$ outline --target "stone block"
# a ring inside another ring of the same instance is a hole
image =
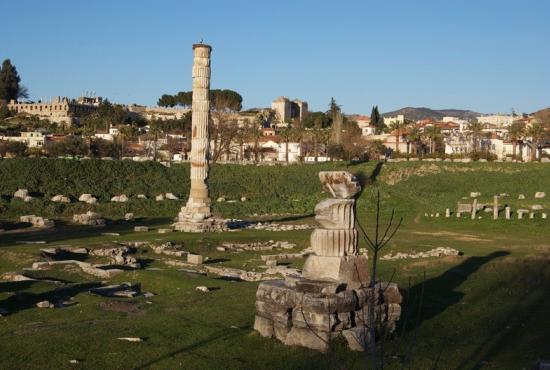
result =
[[[333,257],[310,255],[306,261],[303,270],[303,274],[304,278],[325,280],[327,279],[348,284],[351,287],[356,287],[362,284],[367,284],[369,280],[368,269],[368,261],[366,256],[362,255],[355,256]]]
[[[187,262],[193,264],[199,265],[203,263],[203,257],[202,255],[194,254],[188,254],[187,257]]]
[[[373,342],[371,332],[367,328],[363,327],[357,327],[342,331],[342,335],[346,340],[348,344],[349,349],[353,351],[363,351],[368,350],[370,346]]]
[[[284,343],[287,345],[296,345],[324,352],[328,351],[329,347],[329,343],[330,335],[328,332],[314,332],[308,328],[303,328],[293,327],[290,331],[286,336]]]
[[[147,226],[135,226],[134,229],[135,232],[147,232],[149,231],[149,227]]]
[[[255,316],[254,326],[254,330],[258,331],[260,335],[270,338],[274,336],[273,320],[258,315]]]

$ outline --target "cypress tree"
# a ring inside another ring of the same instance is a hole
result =
[[[2,64],[0,71],[0,100],[4,100],[8,102],[13,99],[17,99],[20,92],[20,78],[15,67],[11,63],[10,59],[5,59]]]

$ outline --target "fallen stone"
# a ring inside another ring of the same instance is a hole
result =
[[[166,199],[171,200],[178,200],[179,198],[172,193],[165,193],[165,195],[164,195]]]
[[[132,213],[126,213],[124,217],[124,218],[126,221],[130,221],[134,220],[134,214]]]
[[[128,197],[126,195],[123,194],[121,195],[114,196],[111,198],[111,202],[126,202],[128,201]]]
[[[149,230],[148,226],[135,226],[134,229],[135,232],[148,232]]]
[[[101,233],[101,235],[106,236],[120,236],[120,233],[111,232],[107,232],[105,233]]]
[[[31,281],[36,280],[21,274],[13,272],[7,272],[2,275],[2,280],[15,282],[22,281]]]
[[[242,202],[246,202],[248,199],[247,198],[243,196],[243,197],[240,198],[241,203]]]
[[[56,195],[51,198],[52,203],[53,202],[64,203],[69,203],[71,202],[70,198],[67,197],[62,195]]]
[[[224,202],[227,200],[223,197],[219,197],[218,199],[217,197],[217,202],[220,203]]]
[[[138,194],[137,197],[139,199],[148,199],[146,198],[148,197],[143,194]]]
[[[540,199],[545,197],[545,192],[536,192],[535,195],[535,199]]]
[[[519,194],[518,199],[519,200],[524,200],[525,199],[525,195],[523,194]]]
[[[83,194],[79,197],[79,201],[84,202],[88,204],[93,204],[97,203],[97,198],[94,197],[90,194]]]
[[[107,297],[118,297],[131,298],[140,295],[140,283],[132,284],[128,282],[118,284],[95,288],[90,289],[90,292],[99,295]]]
[[[13,194],[14,198],[24,199],[29,196],[28,191],[27,189],[19,189]]]
[[[207,293],[208,292],[211,290],[207,287],[205,286],[197,286],[195,289],[195,290]]]
[[[173,232],[173,229],[167,228],[160,228],[159,230],[158,228],[158,233],[161,234],[169,233]]]
[[[470,194],[470,198],[476,198],[481,196],[481,193],[479,192],[471,192]]]
[[[31,223],[33,227],[42,228],[52,228],[56,225],[55,224],[53,220],[45,219],[42,217],[37,216],[33,215],[26,215],[20,217],[20,221],[23,222],[27,223]]]
[[[544,208],[543,206],[539,204],[534,204],[536,205],[532,205],[529,207],[533,210],[543,210]]]
[[[198,265],[202,264],[204,259],[202,255],[196,254],[187,254],[187,262],[193,264]]]
[[[37,303],[36,302],[36,307],[41,308],[54,308],[54,306],[50,301],[46,300],[42,301],[41,301]]]
[[[140,342],[144,341],[144,339],[139,337],[120,337],[116,339],[126,341],[133,342]]]
[[[163,201],[164,199],[164,195],[162,194],[160,194],[156,196],[155,199],[157,201]]]
[[[100,226],[105,225],[105,218],[104,220],[101,214],[90,211],[89,211],[83,214],[77,214],[73,215],[73,221],[79,224],[94,226]]]

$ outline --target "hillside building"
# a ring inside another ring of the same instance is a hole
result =
[[[271,108],[275,113],[276,119],[282,123],[290,121],[296,118],[301,120],[307,116],[308,112],[308,103],[297,99],[291,101],[291,100],[286,97],[281,96],[276,99],[272,102]]]
[[[48,101],[28,102],[19,102],[15,100],[11,100],[8,104],[8,109],[17,114],[24,114],[36,116],[42,119],[47,119],[52,122],[66,125],[70,125],[78,121],[79,117],[89,114],[95,111],[102,102],[102,97],[80,97],[77,99],[70,99],[66,97],[57,96],[52,100]]]

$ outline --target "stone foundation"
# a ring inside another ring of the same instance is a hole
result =
[[[337,171],[319,172],[319,178],[324,188],[334,197],[320,202],[315,208],[316,220],[320,227],[315,229],[311,235],[310,241],[313,254],[308,256],[303,268],[302,275],[288,275],[285,280],[268,281],[260,284],[256,295],[256,312],[254,329],[266,337],[274,337],[288,345],[297,345],[321,351],[327,351],[330,346],[330,340],[341,335],[345,338],[352,350],[365,350],[373,341],[371,328],[385,328],[387,333],[393,331],[401,313],[401,295],[396,284],[379,283],[373,288],[366,288],[370,280],[367,255],[358,255],[358,233],[355,227],[355,196],[360,192],[361,188],[356,178],[348,172]],[[368,322],[369,304],[373,304],[375,315],[372,324]]]
[[[326,281],[313,280],[299,277],[262,282],[259,286],[256,295],[256,313],[254,327],[262,336],[276,338],[287,345],[296,345],[324,352],[328,351],[331,340],[341,335],[347,340],[350,348],[354,350],[364,350],[369,344],[358,340],[368,338],[368,331],[365,324],[368,320],[368,300],[372,293],[371,288],[347,288],[345,284]],[[380,283],[375,288],[375,326],[384,325],[388,332],[393,331],[401,313],[402,296],[395,284]]]
[[[177,220],[173,225],[176,231],[201,233],[204,232],[217,232],[224,231],[228,230],[227,224],[224,219],[212,217],[202,219],[198,218],[186,217],[181,212]]]

